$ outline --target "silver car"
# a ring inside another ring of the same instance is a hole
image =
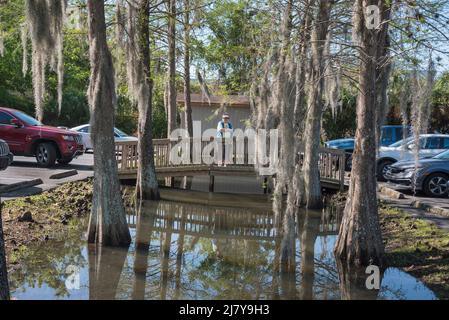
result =
[[[392,184],[392,187],[398,189],[406,189],[420,191],[424,192],[427,196],[434,197],[444,197],[448,196],[449,168],[449,149],[435,156],[418,160],[418,162],[412,161],[400,161],[387,167],[385,171],[385,176],[389,183]]]
[[[90,126],[89,124],[85,124],[70,129],[70,130],[75,131],[76,131],[81,135],[84,147],[86,151],[88,150],[92,150],[92,143],[90,135]],[[120,130],[116,128],[114,128],[114,136],[115,142],[130,141],[138,141],[137,137],[130,136]]]

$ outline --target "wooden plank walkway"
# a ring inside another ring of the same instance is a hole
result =
[[[252,147],[246,138],[243,145],[238,147],[238,141],[234,140],[231,159],[238,164],[229,164],[225,167],[207,163],[201,158],[201,163],[195,164],[173,164],[173,160],[170,157],[170,150],[179,142],[166,139],[154,139],[154,158],[157,176],[161,178],[169,177],[198,176],[210,176],[211,191],[213,191],[214,179],[215,176],[262,176],[266,178],[275,178],[275,175],[266,176],[261,174],[250,161],[248,151]],[[345,174],[344,170],[345,156],[344,151],[334,149],[320,148],[319,153],[319,162],[320,176],[323,187],[339,190],[345,189]],[[138,161],[137,150],[137,142],[131,141],[116,143],[116,155],[118,166],[118,171],[120,179],[136,179]],[[201,141],[201,150],[212,141]],[[303,155],[303,151],[296,159],[302,163]],[[177,150],[178,156],[182,155],[183,150]],[[236,151],[240,147],[240,152]]]

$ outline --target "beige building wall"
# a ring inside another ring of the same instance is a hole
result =
[[[222,117],[222,112],[218,113],[219,109],[214,107],[204,106],[192,105],[192,121],[201,121],[201,127],[203,132],[207,129],[212,128],[216,128],[218,123]],[[225,111],[229,114],[231,123],[232,123],[234,129],[240,129],[245,130],[247,121],[250,117],[250,107],[227,107]]]

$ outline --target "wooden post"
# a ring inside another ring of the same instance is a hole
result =
[[[269,178],[265,177],[264,176],[263,187],[264,194],[267,194],[268,190],[268,179]]]
[[[344,191],[345,173],[345,154],[343,151],[343,153],[339,155],[339,162],[340,186],[340,190],[341,192]]]
[[[214,175],[210,175],[209,178],[210,176],[209,185],[209,192],[214,192]]]

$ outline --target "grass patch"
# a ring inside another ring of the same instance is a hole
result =
[[[404,211],[394,208],[382,205],[380,211],[380,220],[387,257],[390,266],[401,268],[405,271],[420,279],[441,299],[449,299],[449,233],[439,228],[433,224],[427,221],[412,217]]]

